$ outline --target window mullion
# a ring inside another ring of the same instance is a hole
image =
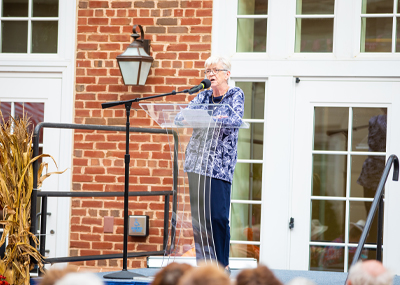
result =
[[[268,17],[268,15],[237,15],[237,19],[267,19]]]
[[[392,37],[392,43],[391,52],[393,53],[395,52],[396,42],[396,18],[397,17],[393,16],[393,20]]]
[[[380,14],[374,14],[370,13],[372,14],[361,14],[361,17],[370,18],[387,18],[395,16],[396,15],[392,13]]]
[[[32,1],[34,0],[29,0],[28,7],[28,29],[27,50],[27,54],[31,54],[32,46],[32,11],[32,5],[33,7]]]
[[[334,19],[334,14],[317,14],[313,15],[309,14],[304,14],[306,15],[296,15],[295,18],[300,19]]]
[[[395,53],[396,51],[396,36],[397,30],[396,32],[397,24],[397,20],[396,16],[397,10],[397,0],[394,0],[393,11],[393,20],[392,37],[392,53]]]
[[[13,100],[11,103],[11,116],[14,117],[15,117],[15,104]]]
[[[300,16],[302,12],[302,0],[296,0],[296,6],[295,25],[295,42],[294,51],[300,51],[301,47],[301,20],[298,20],[298,16]]]

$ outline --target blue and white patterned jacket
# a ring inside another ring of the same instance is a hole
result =
[[[234,87],[229,89],[219,104],[215,104],[214,116],[228,116],[225,118],[218,119],[216,124],[208,128],[194,128],[191,138],[186,149],[186,155],[184,167],[184,172],[192,172],[227,181],[232,183],[234,170],[237,160],[237,147],[239,128],[231,128],[223,127],[228,125],[239,127],[242,123],[242,119],[244,111],[244,92],[238,87]],[[197,104],[210,104],[213,91],[210,89],[199,93],[189,104],[187,108],[192,109],[197,109],[202,107]],[[230,112],[230,109],[223,106],[229,105],[234,111],[234,113]]]

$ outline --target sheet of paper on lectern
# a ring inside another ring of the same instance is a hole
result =
[[[212,119],[211,115],[209,110],[199,109],[182,109],[181,112],[187,125],[194,127],[208,127]]]

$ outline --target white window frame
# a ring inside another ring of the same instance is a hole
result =
[[[360,47],[360,53],[367,53],[376,54],[378,53],[361,51],[362,49],[361,43],[362,39],[361,23],[363,20],[363,18],[392,18],[392,39],[391,52],[387,52],[386,54],[394,54],[397,52],[395,51],[396,45],[396,36],[397,18],[399,18],[400,20],[400,13],[397,13],[397,5],[398,1],[396,0],[391,0],[394,1],[393,5],[393,13],[377,14],[363,14],[362,11],[362,2],[361,0],[360,11],[360,39],[359,43]],[[400,50],[399,52],[396,53],[400,53]]]
[[[345,195],[344,197],[330,196],[315,196],[310,193],[310,201],[322,200],[325,201],[345,201],[345,228],[344,235],[345,239],[342,243],[309,241],[309,246],[336,246],[343,247],[344,251],[344,272],[347,272],[347,265],[349,261],[349,254],[348,249],[352,247],[357,247],[357,243],[353,243],[349,242],[349,225],[348,221],[350,221],[350,202],[364,202],[368,201],[372,202],[374,198],[355,197],[351,196],[351,190],[352,160],[353,156],[370,156],[372,152],[352,150],[352,132],[350,131],[346,142],[347,146],[347,150],[340,151],[336,150],[311,150],[311,157],[315,154],[338,155],[346,155],[346,180]],[[372,107],[368,104],[362,103],[357,104],[351,103],[346,104],[342,103],[315,103],[312,107],[324,107],[337,108],[335,107],[347,108],[348,116],[348,130],[353,130],[354,115],[353,108],[359,108]],[[390,105],[386,104],[374,104],[372,108],[390,108]],[[382,155],[386,157],[385,161],[388,156],[388,152],[373,152],[373,155]],[[363,248],[373,249],[377,248],[375,244],[365,244]],[[313,131],[313,135],[315,135],[314,130]]]
[[[265,113],[267,86],[268,82],[265,80],[246,78],[230,77],[231,84],[229,85],[235,86],[236,82],[249,82],[251,83],[256,82],[260,82],[265,83],[264,106],[264,115]],[[231,205],[234,204],[261,205],[261,215],[260,220],[263,221],[263,193],[261,196],[261,200],[251,200],[231,199]],[[235,244],[258,245],[260,248],[260,259],[261,257],[261,251],[262,245],[261,241],[263,240],[263,227],[261,222],[260,225],[260,241],[248,241],[232,240],[231,238],[230,244]],[[238,159],[236,163],[258,164],[262,164],[262,177],[265,177],[264,172],[265,172],[264,168],[264,164],[266,160],[263,154],[263,159]],[[265,116],[264,119],[243,119],[244,122],[250,123],[263,123],[263,153],[264,155],[265,141],[266,137],[265,136]],[[232,207],[230,207],[229,220],[231,220],[231,215]],[[262,181],[261,190],[263,189],[264,179]]]
[[[362,0],[354,0],[354,8],[352,18],[353,16],[355,20],[353,34],[355,35],[352,40],[353,44],[353,55],[356,60],[386,60],[393,59],[400,60],[400,52],[394,52],[394,48],[396,43],[396,30],[395,32],[396,24],[396,17],[400,17],[400,13],[376,14],[362,14]],[[362,17],[393,17],[392,35],[392,52],[361,52],[361,25]],[[395,1],[395,5],[394,9],[397,9],[397,0],[392,0]]]
[[[297,19],[333,19],[333,24],[332,45],[332,52],[306,52],[296,51],[296,47],[299,43],[301,46],[301,38],[299,39],[300,43],[297,42],[297,38],[296,27],[295,30],[295,39],[294,52],[295,54],[302,53],[308,53],[321,55],[326,54],[335,53],[335,26],[336,20],[335,16],[335,12],[334,10],[334,14],[297,14],[297,12],[296,11],[295,18],[295,26],[297,26]],[[299,33],[301,37],[301,29],[298,33]],[[335,0],[335,7],[337,2],[336,0]]]
[[[239,1],[235,0],[236,4],[236,10],[235,15],[236,13],[235,27],[234,25],[236,34],[235,37],[235,52],[238,54],[247,54],[249,53],[261,55],[268,53],[268,26],[269,28],[268,19],[268,14],[246,15],[239,15],[238,12],[238,5],[240,0]],[[266,40],[266,51],[264,52],[236,52],[237,48],[237,24],[239,19],[266,19],[267,21]],[[269,0],[265,0],[267,1]]]
[[[76,26],[75,20],[76,14],[76,7],[75,3],[70,3],[73,1],[65,0],[59,0],[59,17],[31,17],[31,10],[32,4],[29,5],[28,17],[1,17],[2,1],[0,1],[0,19],[10,21],[28,21],[28,42],[27,53],[0,53],[0,68],[3,64],[3,59],[12,65],[15,65],[17,60],[40,60],[40,65],[44,64],[43,60],[47,61],[64,60],[71,60],[74,58],[75,40],[75,29],[70,29]],[[57,45],[58,53],[31,53],[31,21],[58,21],[58,36]],[[0,40],[1,38],[1,28],[0,30]]]
[[[55,21],[59,22],[60,17],[34,17],[32,16],[32,12],[33,0],[29,0],[28,3],[28,16],[26,17],[2,17],[2,6],[4,5],[1,5],[4,0],[0,0],[0,23],[3,21],[21,21],[28,22],[28,26],[27,37],[28,35],[27,44],[27,52],[25,53],[16,53],[19,54],[36,54],[38,53],[33,53],[31,52],[32,46],[32,22],[35,21]],[[58,33],[57,46],[57,51],[59,47],[59,42],[60,36]],[[2,30],[0,27],[0,42],[1,44],[2,34]],[[59,16],[60,14],[60,6],[59,4]],[[53,55],[53,53],[49,54],[45,54],[48,55]],[[4,53],[7,54],[11,54],[9,53]],[[61,0],[58,1],[61,2]]]

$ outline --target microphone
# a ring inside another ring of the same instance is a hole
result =
[[[195,93],[203,89],[209,88],[211,85],[211,81],[208,79],[204,79],[200,84],[191,88],[188,93],[191,94]]]

